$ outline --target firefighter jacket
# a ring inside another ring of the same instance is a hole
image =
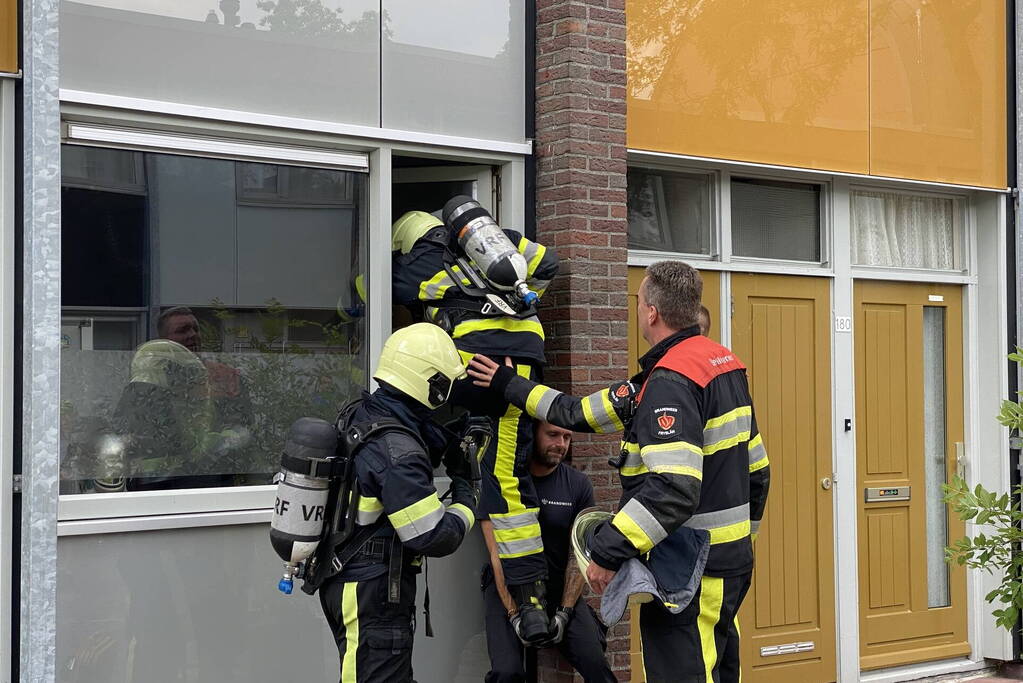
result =
[[[393,285],[392,294],[393,302],[414,309],[422,306],[424,319],[440,323],[440,318],[447,317],[451,323],[450,332],[459,350],[470,354],[481,353],[532,360],[541,366],[544,362],[544,332],[538,317],[534,315],[521,319],[508,316],[484,316],[478,311],[482,302],[463,293],[444,268],[445,247],[450,243],[450,232],[444,227],[431,232],[419,239],[408,254],[394,253],[392,268]],[[527,285],[541,297],[558,270],[558,258],[556,252],[526,238],[516,231],[505,229],[505,233],[527,262]],[[453,265],[453,271],[458,273],[458,267]],[[468,279],[463,279],[463,284],[470,284]]]
[[[625,560],[645,553],[681,525],[709,530],[712,545],[705,573],[716,576],[740,575],[752,569],[752,542],[764,513],[769,485],[769,465],[749,394],[745,368],[730,350],[698,334],[695,325],[662,341],[639,360],[643,369],[630,383],[618,383],[584,398],[572,397],[500,370],[493,386],[504,391],[505,398],[534,416],[571,430],[610,433],[624,423],[620,472],[623,491],[619,513],[596,534],[590,552],[600,566],[617,570]],[[628,414],[635,385],[642,386],[631,419]]]
[[[365,442],[355,457],[356,478],[359,494],[356,529],[376,523],[382,516],[386,520],[375,536],[390,539],[394,534],[403,545],[405,554],[410,560],[416,556],[439,557],[454,553],[475,522],[474,500],[456,500],[445,508],[436,491],[430,454],[413,437],[398,431],[385,431]],[[445,434],[430,418],[430,411],[418,405],[413,406],[397,391],[384,387],[367,396],[353,414],[350,423],[369,423],[382,418],[393,418],[420,434],[430,450],[440,452],[448,445]],[[386,563],[352,561],[342,572],[343,580],[367,580],[388,572]]]

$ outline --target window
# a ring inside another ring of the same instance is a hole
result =
[[[277,468],[286,430],[296,418],[309,415],[332,420],[340,406],[368,383],[362,303],[353,286],[365,262],[365,177],[362,173],[65,145],[62,220],[62,493],[73,493],[268,484]]]
[[[628,248],[694,254],[711,254],[712,217],[711,206],[712,178],[708,175],[635,168],[630,168],[627,175],[628,237]]]
[[[731,181],[732,240],[733,252],[736,256],[796,261],[821,262],[821,186],[813,184],[733,177]]]
[[[851,194],[852,210],[853,264],[867,266],[933,269],[940,270],[962,270],[962,241],[965,201],[958,197],[946,197],[866,190],[854,190]]]

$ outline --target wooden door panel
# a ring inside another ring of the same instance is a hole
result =
[[[960,568],[947,569],[950,604],[929,606],[927,498],[941,493],[927,490],[926,469],[924,334],[926,308],[935,306],[944,310],[943,371],[944,445],[946,480],[954,474],[955,442],[963,440],[962,289],[956,286],[871,281],[855,283],[856,426],[858,485],[861,491],[859,516],[859,567],[860,575],[861,667],[866,670],[967,654],[965,572]],[[866,502],[867,489],[892,490],[906,486],[910,499]],[[949,538],[962,533],[962,524],[947,514]],[[947,543],[947,539],[936,538],[932,543]]]
[[[831,476],[830,283],[823,279],[785,276],[732,274],[733,323],[733,350],[747,364],[758,424],[771,462],[771,490],[760,534],[755,546],[756,562],[752,587],[740,615],[743,670],[747,680],[765,683],[798,680],[829,681],[835,678],[832,498],[830,491],[820,487],[820,479]],[[788,654],[770,653],[774,646],[813,642],[813,650]]]

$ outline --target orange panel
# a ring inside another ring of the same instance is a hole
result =
[[[18,36],[17,13],[17,0],[0,0],[0,71],[4,72],[13,73],[18,70]]]
[[[1005,4],[1003,0],[944,1],[922,0],[872,0],[870,20],[870,83],[871,91],[870,170],[871,174],[994,187],[1006,187]]]
[[[628,144],[630,148],[861,173],[868,173],[868,0],[828,2],[817,0],[737,0],[733,2],[697,2],[693,0],[627,0],[628,34]]]

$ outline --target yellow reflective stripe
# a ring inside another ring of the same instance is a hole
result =
[[[495,541],[505,543],[541,537],[541,530],[538,523],[534,523],[518,527],[507,529],[499,529],[495,527],[493,530]]]
[[[769,465],[769,460],[765,457],[749,465],[749,473],[751,474],[764,468]]]
[[[445,271],[442,270],[436,274],[429,280],[421,282],[419,292],[419,299],[424,301],[433,299],[442,298],[444,293],[453,283]],[[447,283],[442,285],[445,281]]]
[[[641,455],[646,456],[652,454],[684,450],[688,451],[696,455],[703,456],[704,450],[693,444],[683,441],[674,441],[665,443],[651,444],[642,447],[640,450]]]
[[[535,255],[529,261],[527,267],[527,277],[532,275],[544,257],[546,252],[546,247],[540,244],[535,244],[538,248]]]
[[[543,327],[537,318],[534,316],[528,319],[500,318],[492,318],[467,321],[457,324],[451,337],[457,339],[472,333],[477,332],[497,330],[511,332],[527,332],[535,334],[544,340]]]
[[[624,426],[615,409],[608,395],[610,390],[605,388],[600,394],[600,397],[607,413],[610,418],[616,432],[624,430]]]
[[[383,506],[379,499],[374,497],[364,497],[359,498],[358,509],[359,511],[368,512],[372,512],[382,510]]]
[[[620,469],[620,476],[637,476],[643,474],[649,473],[649,471],[645,465],[645,463],[637,466],[625,466]]]
[[[422,499],[387,516],[400,539],[404,542],[421,534],[432,530],[444,515],[444,507],[436,493],[432,493]],[[418,528],[416,523],[421,521],[422,529]]]
[[[498,544],[499,554],[499,559],[513,559],[535,554],[542,553],[543,549],[542,545],[534,548],[518,551],[506,550],[502,544]]]
[[[745,416],[751,416],[751,406],[741,406],[720,416],[711,419],[706,422],[704,429],[711,429],[719,427],[740,417]]]
[[[619,470],[621,476],[637,476],[648,472],[646,465],[639,459],[640,449],[638,443],[631,443],[622,441],[621,444],[621,449],[627,453],[625,464]],[[640,464],[629,464],[636,462]]]
[[[749,439],[749,430],[738,433],[732,437],[710,444],[704,446],[703,451],[703,455],[710,455],[719,451],[728,449],[746,441]]]
[[[690,476],[702,482],[702,471],[692,467],[681,465],[664,465],[662,466],[656,466],[648,471],[658,474],[671,474],[685,476]]]
[[[509,405],[504,415],[498,421],[497,445],[494,466],[494,474],[498,481],[502,497],[510,514],[522,511],[525,507],[522,502],[519,490],[519,481],[514,472],[518,431],[518,421],[522,411],[513,405]],[[528,378],[530,373],[530,366],[521,364],[516,367],[517,375]]]
[[[710,544],[726,543],[742,539],[750,535],[751,528],[751,524],[749,520],[745,520],[737,523],[721,527],[710,529]]]
[[[767,454],[762,442],[762,437],[759,433],[751,439],[748,445],[748,449],[750,460],[749,469],[749,473],[755,472],[769,465]]]
[[[715,641],[715,630],[718,623],[723,602],[723,589],[724,579],[720,577],[712,577],[704,575],[701,582],[699,613],[697,619],[707,683],[713,680],[712,673],[717,663],[717,647]]]
[[[627,515],[620,512],[613,518],[612,523],[630,542],[635,547],[642,553],[647,552],[653,547],[654,543],[638,524]]]
[[[600,433],[601,429],[600,425],[593,412],[592,407],[588,398],[590,397],[586,397],[581,402],[583,413],[586,420],[591,429],[595,432]]]
[[[466,524],[466,534],[474,526],[475,516],[471,509],[464,505],[459,503],[456,503],[449,506],[447,510],[461,517]]]
[[[548,391],[554,391],[551,389],[542,385],[537,385],[531,390],[526,399],[525,410],[531,416],[537,416],[537,410],[540,402]]]
[[[641,553],[647,552],[655,545],[667,537],[667,533],[661,524],[638,499],[633,498],[627,502],[613,518],[612,523],[637,549]]]
[[[357,683],[357,654],[359,639],[359,628],[357,590],[358,582],[346,582],[343,586],[341,602],[342,620],[345,627],[345,650],[341,666],[341,683]]]

